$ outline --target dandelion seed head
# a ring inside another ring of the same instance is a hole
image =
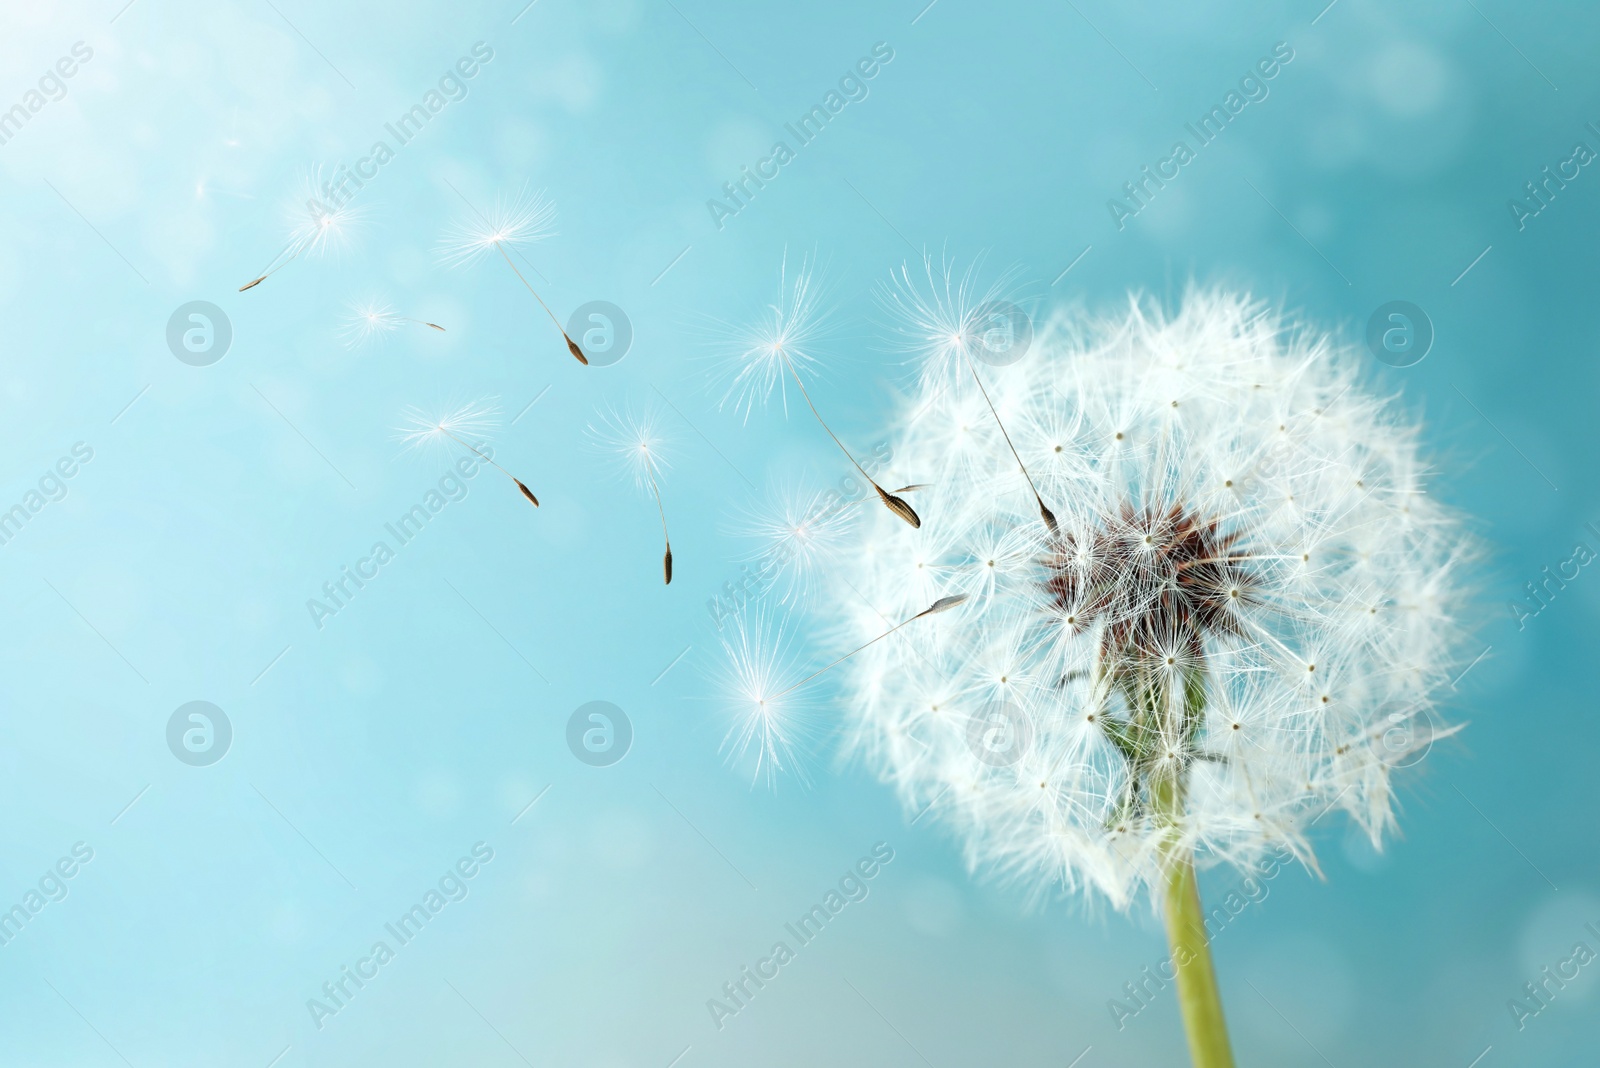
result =
[[[356,230],[366,217],[366,211],[351,200],[349,187],[338,191],[324,167],[316,167],[307,172],[301,183],[301,196],[289,211],[290,247],[294,255],[301,258],[314,258],[330,251],[341,251],[347,247]]]
[[[989,333],[996,325],[991,321],[996,308],[1004,303],[1006,276],[987,286],[980,286],[977,280],[978,263],[959,273],[950,261],[925,255],[918,271],[904,265],[892,273],[890,283],[880,294],[880,300],[893,318],[901,347],[920,365],[923,383],[944,385],[954,376],[969,375],[969,364],[989,351]]]
[[[453,267],[468,265],[497,250],[508,250],[540,241],[554,235],[555,205],[539,191],[528,191],[525,187],[514,196],[498,198],[485,212],[470,208],[453,223],[441,237],[438,247],[439,258],[445,265]]]
[[[395,312],[394,308],[386,301],[378,298],[350,304],[341,333],[348,347],[359,347],[378,335],[390,332],[402,326],[406,320]]]
[[[795,270],[789,270],[786,253],[780,272],[777,300],[756,320],[732,331],[726,348],[731,375],[722,403],[747,416],[754,407],[765,403],[776,389],[787,400],[787,390],[794,374],[805,375],[817,364],[816,344],[823,335],[824,315],[814,277],[815,264],[804,256]]]
[[[433,447],[459,448],[462,441],[475,445],[486,440],[498,426],[500,412],[498,406],[490,399],[484,398],[441,410],[427,410],[408,406],[402,414],[402,423],[396,429],[399,439],[408,448],[417,449]]]
[[[725,699],[733,719],[722,746],[728,760],[749,767],[753,781],[762,778],[774,783],[779,775],[790,775],[805,780],[805,770],[799,758],[804,749],[800,743],[814,732],[810,717],[814,708],[805,688],[789,689],[801,676],[791,663],[788,637],[783,628],[760,610],[752,610],[731,621],[722,631],[721,642],[725,654],[722,686]]]
[[[836,490],[818,492],[786,487],[778,489],[758,508],[741,516],[736,533],[755,542],[754,573],[763,589],[771,583],[781,602],[798,602],[814,591],[822,574],[838,556],[853,516],[861,509],[861,499],[851,500]]]
[[[1462,611],[1476,550],[1461,521],[1427,492],[1418,429],[1393,401],[1369,394],[1357,381],[1355,355],[1245,297],[1200,291],[1169,315],[1144,300],[1103,319],[1063,314],[1041,325],[1026,358],[987,381],[994,404],[1059,527],[1048,529],[993,416],[971,403],[977,388],[940,368],[905,400],[889,441],[928,487],[917,499],[924,525],[914,531],[880,508],[862,512],[829,574],[821,620],[845,649],[871,636],[881,618],[838,609],[864,601],[891,618],[906,618],[942,595],[967,595],[966,603],[864,650],[839,667],[850,744],[899,792],[909,812],[929,811],[960,837],[972,865],[1034,885],[1097,894],[1121,908],[1156,884],[1173,849],[1194,851],[1200,864],[1251,865],[1276,846],[1314,863],[1306,831],[1327,808],[1340,807],[1376,842],[1393,826],[1393,776],[1449,731],[1431,710],[1460,662]],[[945,269],[930,296],[901,298],[936,364],[971,293]],[[998,753],[983,717],[1012,708],[1026,723],[1018,753]]]
[[[668,467],[671,444],[661,430],[659,414],[653,410],[609,409],[597,423],[591,423],[588,428],[590,439],[605,453],[616,461],[633,478],[639,489],[650,490]]]

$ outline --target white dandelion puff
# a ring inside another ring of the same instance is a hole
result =
[[[486,212],[481,213],[474,209],[457,219],[446,231],[439,243],[440,260],[448,267],[467,266],[495,252],[501,253],[541,241],[554,235],[555,206],[539,191],[530,192],[525,188],[514,196],[497,198]]]
[[[783,602],[798,602],[814,591],[823,571],[838,558],[857,502],[836,490],[806,492],[782,487],[758,509],[743,516],[735,532],[757,543],[753,561],[759,587],[782,583],[778,598]]]
[[[441,411],[409,406],[403,411],[401,425],[395,429],[400,441],[412,449],[443,446],[447,448],[464,440],[485,443],[499,426],[500,408],[492,398],[483,398],[451,407]]]
[[[787,411],[787,389],[791,380],[799,386],[801,373],[813,373],[818,363],[817,343],[824,336],[826,316],[821,305],[821,288],[814,283],[814,265],[807,256],[791,274],[786,253],[780,266],[778,298],[762,315],[735,333],[728,347],[733,374],[721,404],[732,407],[747,419],[754,407],[766,403],[776,389]]]
[[[913,598],[891,546],[940,570],[942,586],[981,595],[940,657],[945,675],[970,691],[1001,637],[1019,631],[1035,682],[1025,698],[1043,720],[1033,744],[1081,788],[1062,811],[1096,814],[1073,852],[1039,848],[1037,875],[1102,889],[1120,906],[1159,872],[1128,862],[1127,836],[1157,842],[1178,832],[1209,860],[1249,864],[1279,840],[1251,828],[1257,810],[1309,815],[1336,798],[1376,837],[1392,822],[1387,808],[1374,815],[1354,790],[1342,793],[1343,739],[1365,737],[1399,710],[1411,717],[1454,664],[1454,616],[1470,546],[1457,521],[1430,497],[1404,492],[1419,468],[1415,432],[1390,405],[1355,388],[1348,357],[1311,338],[1283,338],[1283,324],[1247,299],[1199,292],[1171,319],[1147,307],[1088,331],[1063,323],[1017,370],[1025,379],[1015,435],[1031,456],[1061,447],[1072,459],[1034,476],[1062,513],[1054,536],[1032,509],[1009,452],[996,437],[983,464],[941,430],[962,402],[944,389],[908,399],[908,414],[930,410],[902,427],[893,451],[919,457],[933,484],[929,523],[914,533],[874,515],[860,536],[875,546],[840,574],[875,604],[905,604]],[[864,702],[858,725],[869,749],[881,717],[895,717],[892,681],[928,668],[890,644],[857,659],[848,672]],[[1280,710],[1246,742],[1222,734],[1207,709],[1238,706],[1247,689],[1256,707]],[[1101,730],[1064,751],[1056,731],[1061,715],[1087,707]],[[973,839],[1012,844],[1031,829],[979,821]],[[1182,812],[1162,810],[1167,758],[1188,802]],[[1084,774],[1097,760],[1121,767],[1116,791]],[[1254,797],[1252,812],[1228,812],[1222,794]],[[1319,684],[1338,678],[1339,699],[1322,702]],[[1425,586],[1429,612],[1401,608]],[[1212,760],[1219,741],[1239,750],[1230,760]],[[1047,441],[1034,436],[1064,425],[1076,431]],[[1113,843],[1111,824],[1130,828]]]
[[[880,292],[880,301],[893,317],[901,347],[920,364],[925,388],[929,383],[946,384],[956,377],[965,378],[973,360],[995,352],[999,341],[996,332],[1009,324],[1000,312],[1014,307],[1007,299],[1009,274],[982,288],[976,278],[980,263],[974,263],[958,275],[952,262],[945,258],[937,263],[925,253],[918,273],[905,264],[891,274],[890,285]]]
[[[1164,904],[1175,953],[1196,965],[1179,967],[1180,1000],[1198,1064],[1231,1064],[1195,887],[1196,866],[1252,866],[1282,848],[1314,868],[1309,826],[1329,808],[1342,808],[1377,844],[1394,823],[1392,777],[1448,731],[1431,710],[1458,663],[1462,609],[1475,549],[1460,520],[1425,491],[1418,428],[1391,402],[1359,387],[1353,352],[1306,333],[1246,297],[1198,291],[1172,316],[1136,299],[1125,315],[1095,321],[1063,314],[1045,326],[1025,360],[1008,369],[995,408],[1008,416],[1008,437],[975,423],[946,363],[906,400],[891,442],[895,455],[914,456],[930,484],[926,524],[914,531],[872,510],[838,566],[828,625],[866,639],[877,621],[838,607],[862,599],[885,612],[910,611],[932,591],[970,595],[966,608],[912,641],[871,642],[840,667],[851,743],[897,789],[908,811],[928,811],[958,834],[973,868],[1127,905],[1145,892]],[[904,302],[932,326],[947,327],[968,286],[944,276],[930,299]],[[1018,456],[1060,458],[1033,466],[1029,483],[1017,477]],[[1057,509],[1056,523],[1039,514],[1033,487]],[[998,747],[995,716],[1018,728]]]
[[[815,732],[814,703],[809,692],[793,684],[796,673],[792,665],[788,636],[781,626],[758,610],[742,616],[720,634],[725,656],[723,690],[733,718],[722,747],[728,760],[749,765],[753,781],[763,777],[771,784],[783,773],[805,781],[806,775],[800,759],[806,740]]]

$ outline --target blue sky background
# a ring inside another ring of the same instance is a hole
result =
[[[823,257],[840,331],[816,394],[847,441],[877,441],[889,398],[909,381],[873,295],[892,267],[927,250],[1015,274],[1029,306],[1115,304],[1131,289],[1175,298],[1190,279],[1249,288],[1359,342],[1373,309],[1393,299],[1420,305],[1438,333],[1427,359],[1400,370],[1370,360],[1372,388],[1398,391],[1428,421],[1440,496],[1475,516],[1487,545],[1478,631],[1488,653],[1447,697],[1447,714],[1470,724],[1402,780],[1402,837],[1379,857],[1330,818],[1317,839],[1326,880],[1288,871],[1216,943],[1240,1064],[1592,1064],[1597,964],[1518,1031],[1505,1003],[1600,924],[1592,667],[1600,582],[1585,571],[1520,630],[1507,604],[1581,540],[1596,549],[1594,247],[1600,179],[1589,166],[1519,231],[1507,202],[1584,142],[1600,151],[1599,12],[1578,3],[1155,3],[730,5],[705,0],[428,4],[162,0],[45,6],[10,2],[0,34],[0,112],[82,41],[94,54],[0,151],[1,508],[10,508],[80,441],[94,454],[0,552],[0,904],[18,902],[78,841],[94,856],[0,953],[0,1042],[6,1063],[66,1065],[944,1065],[1178,1064],[1183,1040],[1171,992],[1118,1032],[1106,1002],[1165,952],[1157,923],[1064,901],[1031,911],[1021,894],[971,879],[939,828],[909,821],[868,773],[815,752],[811,786],[755,787],[722,759],[716,627],[706,606],[751,551],[736,522],[783,483],[825,487],[846,469],[808,420],[717,410],[715,323],[747,320],[773,298],[785,248]],[[403,410],[489,394],[505,409],[495,456],[539,490],[537,513],[492,472],[479,477],[320,631],[304,605],[436,482],[452,457],[402,452],[393,432]],[[528,252],[558,313],[601,299],[625,309],[636,337],[621,363],[579,368],[503,264],[446,271],[433,252],[449,222],[527,184],[555,200],[560,234]],[[350,248],[237,292],[285,242],[284,217],[308,168],[352,163],[480,40],[494,58],[366,187]],[[651,403],[676,445],[665,491],[678,575],[662,589],[652,506],[586,440],[586,426],[608,407]],[[895,856],[854,903],[720,1031],[704,1005],[879,841]],[[1295,57],[1228,129],[1120,231],[1105,205],[1281,41]],[[319,1030],[305,1002],[480,841],[495,853],[454,901]],[[895,53],[856,101],[719,230],[705,205],[881,41]],[[566,719],[589,700],[614,701],[633,723],[633,749],[614,767],[587,767],[566,748]],[[234,736],[221,762],[192,768],[167,749],[167,719],[193,699],[223,708]],[[167,348],[168,317],[193,299],[221,307],[234,336],[220,362],[191,367]],[[373,294],[449,331],[403,330],[354,351],[338,338],[347,302]]]

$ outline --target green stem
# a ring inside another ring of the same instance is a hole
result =
[[[1150,784],[1153,805],[1158,815],[1170,825],[1170,836],[1166,853],[1164,912],[1172,961],[1176,972],[1177,996],[1194,1068],[1234,1068],[1221,1000],[1209,946],[1192,853],[1177,846],[1177,825],[1184,813],[1186,776],[1180,772],[1177,776],[1158,778]],[[1203,678],[1197,673],[1183,682],[1184,718],[1181,731],[1186,739],[1197,733],[1206,704]]]
[[[1204,919],[1192,857],[1171,858],[1164,905],[1172,961],[1177,973],[1177,994],[1193,1064],[1197,1068],[1233,1068],[1234,1064],[1216,978],[1204,925]]]
[[[1159,670],[1130,657],[1119,680],[1130,711],[1125,724],[1107,717],[1102,728],[1128,761],[1132,781],[1124,807],[1131,811],[1139,807],[1140,785],[1148,799],[1148,812],[1166,832],[1163,844],[1164,912],[1180,1010],[1194,1068],[1234,1068],[1233,1059],[1207,936],[1192,852],[1181,847],[1180,825],[1184,814],[1187,779],[1187,762],[1173,759],[1163,739],[1177,737],[1188,754],[1203,724],[1206,699],[1204,666],[1184,674],[1179,695]],[[1181,713],[1174,709],[1175,698],[1181,700]]]

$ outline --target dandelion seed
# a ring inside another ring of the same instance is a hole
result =
[[[562,323],[512,260],[510,251],[553,235],[554,207],[540,192],[529,193],[525,188],[515,197],[497,200],[486,215],[473,211],[471,215],[455,223],[442,237],[439,247],[440,258],[448,267],[468,266],[496,251],[545,312],[562,336],[570,353],[581,363],[587,365],[589,361],[580,348],[566,332]]]
[[[966,595],[954,595],[940,598],[929,607],[906,619],[838,658],[777,694],[780,697],[802,686],[914,622],[927,616],[943,612],[962,604],[968,599]]]
[[[484,451],[489,433],[498,426],[498,408],[488,401],[477,401],[457,407],[441,415],[430,413],[413,407],[405,409],[402,425],[397,430],[400,440],[410,449],[458,446],[465,449],[510,479],[524,497],[537,508],[540,502],[531,490]]]
[[[314,168],[302,179],[300,200],[291,208],[288,218],[290,232],[288,242],[253,280],[238,288],[240,292],[254,288],[295,260],[316,258],[332,250],[340,250],[346,246],[354,229],[365,217],[366,212],[349,202],[354,192],[344,187],[350,176],[342,167],[332,178],[325,178],[321,168]]]
[[[591,425],[589,429],[592,438],[621,461],[641,489],[647,488],[654,497],[662,525],[665,548],[663,559],[664,584],[670,585],[673,574],[673,557],[659,483],[660,474],[667,464],[662,451],[664,440],[657,430],[657,420],[653,412],[634,414],[613,411],[607,414],[599,427]]]
[[[809,722],[810,706],[793,688],[783,689],[781,680],[789,674],[788,643],[784,631],[765,616],[755,613],[738,620],[720,638],[725,653],[726,675],[722,683],[737,715],[723,742],[723,750],[732,759],[748,760],[753,764],[752,779],[764,776],[771,782],[782,772],[805,778],[799,758],[801,742],[812,733]]]
[[[827,492],[803,491],[793,487],[782,487],[775,491],[763,508],[743,516],[735,532],[756,541],[759,547],[752,562],[761,582],[782,583],[779,596],[783,602],[797,602],[813,591],[823,570],[837,560],[838,548],[848,528],[854,504],[836,490]]]
[[[355,348],[363,345],[374,337],[394,331],[410,323],[445,333],[444,327],[434,323],[397,314],[391,305],[384,301],[376,299],[350,305],[342,332],[347,347]]]
[[[902,314],[904,332],[913,339],[928,367],[945,372],[952,363],[969,371],[1030,489],[1044,523],[1053,536],[1059,532],[1056,516],[1046,505],[1005,426],[971,357],[974,346],[988,347],[981,328],[988,325],[980,320],[997,299],[998,289],[992,289],[983,300],[971,304],[971,271],[954,285],[951,268],[946,262],[937,276],[931,258],[925,255],[923,263],[931,294],[924,296],[904,264],[892,279],[891,302]]]
[[[790,282],[786,253],[780,267],[778,302],[768,306],[769,315],[744,328],[734,330],[730,347],[734,372],[722,402],[740,412],[747,419],[754,407],[765,403],[777,389],[787,410],[787,377],[793,370],[813,371],[817,364],[815,346],[825,335],[825,319],[817,292],[813,287],[813,270],[809,259],[803,258]]]
[[[886,491],[871,478],[821,416],[800,375],[800,367],[811,367],[816,362],[810,346],[816,338],[818,323],[816,298],[812,290],[811,262],[803,258],[791,286],[787,284],[787,260],[786,256],[780,271],[780,302],[770,306],[771,320],[756,323],[745,335],[744,343],[736,352],[739,367],[723,403],[733,398],[746,415],[757,400],[765,401],[776,386],[785,389],[791,379],[817,421],[865,480],[870,483],[885,507],[915,529],[921,525],[920,517],[905,500]]]

